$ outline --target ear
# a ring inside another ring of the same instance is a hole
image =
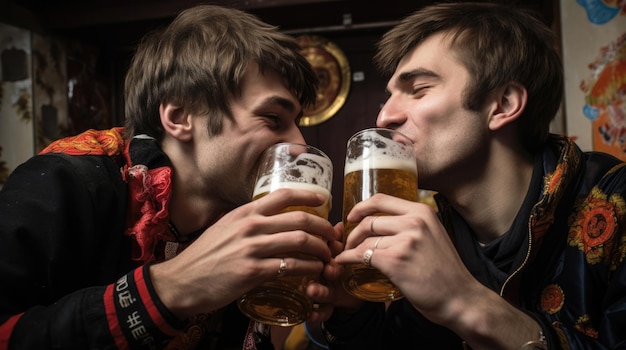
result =
[[[188,113],[181,107],[171,103],[161,103],[159,109],[160,119],[166,133],[179,140],[185,142],[192,139],[192,131],[193,127],[190,114]]]
[[[492,130],[496,130],[515,121],[522,113],[526,107],[527,99],[527,89],[522,85],[515,82],[510,82],[500,89],[495,94],[496,99],[494,102],[489,122],[489,128]]]

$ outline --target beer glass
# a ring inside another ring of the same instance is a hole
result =
[[[417,172],[417,166],[411,140],[399,132],[390,129],[378,128],[370,128],[358,132],[349,139],[347,146],[344,175],[343,207],[344,243],[358,222],[347,222],[347,215],[357,203],[367,199],[377,193],[383,193],[412,201],[418,201]],[[383,274],[375,268],[361,263],[346,265],[343,285],[347,292],[362,300],[378,302],[391,301],[403,298],[400,290]],[[383,212],[376,215],[385,215]]]
[[[328,220],[331,202],[331,190],[333,169],[331,160],[321,151],[313,146],[290,143],[279,143],[267,149],[262,156],[253,196],[253,201],[281,188],[307,189],[322,194],[327,200],[319,207],[296,206],[286,208],[282,212],[295,211],[305,211]],[[303,322],[309,317],[312,310],[312,303],[305,294],[306,287],[312,281],[317,281],[319,276],[315,275],[293,275],[287,276],[277,275],[276,277],[264,283],[244,294],[238,302],[239,309],[246,315],[256,321],[266,324],[280,326],[292,326]],[[312,258],[298,253],[290,255],[303,259]],[[277,256],[282,259],[288,256]]]

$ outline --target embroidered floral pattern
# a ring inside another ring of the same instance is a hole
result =
[[[132,226],[127,228],[126,233],[133,238],[133,260],[145,262],[155,261],[155,250],[158,243],[173,239],[167,226],[168,216],[167,204],[171,193],[171,167],[164,167],[149,169],[143,164],[131,166],[127,164],[123,170],[123,180],[128,183],[129,193],[129,200],[128,221]],[[41,153],[64,153],[72,155],[106,155],[111,156],[125,152],[127,163],[131,162],[128,152],[129,143],[125,143],[122,134],[123,128],[118,127],[106,130],[89,130],[78,135],[57,140],[44,149]]]
[[[64,153],[72,155],[111,155],[119,154],[124,147],[124,141],[121,135],[123,128],[118,127],[106,130],[95,130],[91,129],[75,136],[65,138],[54,141],[39,153]]]
[[[617,220],[616,213],[625,211],[624,199],[618,195],[614,195],[609,198],[599,189],[595,186],[588,197],[570,218],[570,229],[568,237],[569,246],[576,247],[585,253],[587,263],[596,264],[602,261],[610,262],[610,254],[615,243],[614,239],[616,231],[619,226]]]
[[[569,162],[565,161],[558,164],[553,172],[546,175],[544,179],[542,198],[540,202],[535,206],[533,215],[531,216],[533,231],[533,235],[535,239],[539,239],[545,235],[553,222],[557,203],[563,192],[562,188],[567,182],[565,175],[571,165]],[[573,163],[577,162],[578,158],[572,156],[570,161]]]
[[[40,153],[64,153],[72,155],[106,155],[110,156],[123,154],[126,163],[121,170],[122,178],[128,185],[129,191],[126,234],[132,237],[133,241],[132,259],[144,263],[163,260],[166,256],[160,257],[159,254],[165,254],[167,243],[175,239],[168,229],[169,215],[167,208],[171,193],[172,186],[171,182],[172,170],[170,166],[164,166],[156,168],[149,168],[149,164],[133,164],[130,155],[130,143],[125,142],[122,136],[122,127],[102,131],[90,130],[78,135],[58,140],[50,145]],[[207,336],[214,336],[221,332],[224,309],[209,313],[191,317],[185,330],[173,338],[165,348],[169,350],[185,349],[194,348],[203,342]],[[176,255],[178,251],[184,249],[187,245],[175,243],[169,250],[169,256]],[[163,253],[156,252],[158,244],[161,244]],[[133,142],[142,142],[142,140],[134,139]]]
[[[168,225],[169,214],[167,206],[171,193],[171,168],[164,167],[149,169],[144,165],[136,165],[131,167],[126,166],[124,172],[124,179],[129,185],[129,199],[128,222],[133,224],[127,228],[127,234],[133,237],[136,244],[133,248],[133,260],[144,262],[155,261],[155,248],[160,241],[172,240]]]
[[[543,193],[554,193],[558,189],[562,182],[563,174],[566,169],[566,163],[561,163],[557,165],[557,166],[554,172],[548,175],[545,180],[546,187]]]
[[[593,325],[588,315],[583,315],[577,319],[575,326],[574,325],[575,329],[588,336],[592,338],[597,339],[598,337],[598,332]]]
[[[553,314],[561,310],[564,303],[564,293],[560,286],[555,284],[551,284],[546,287],[543,291],[541,295],[541,309],[550,314]]]

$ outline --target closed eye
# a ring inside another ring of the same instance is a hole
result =
[[[264,115],[266,116],[262,116],[269,122],[271,129],[275,130],[280,129],[280,128],[282,124],[281,118],[276,115]]]
[[[296,111],[296,107],[291,100],[277,96],[272,96],[263,100],[255,109],[257,114],[266,120],[270,123],[270,127],[274,130],[287,127],[288,123],[292,121],[293,115]]]
[[[425,95],[427,91],[430,87],[429,85],[424,85],[420,86],[417,86],[413,87],[412,91],[412,95],[419,98]]]
[[[429,88],[430,88],[437,82],[441,80],[441,77],[436,73],[430,70],[418,68],[410,71],[404,72],[398,76],[396,83],[399,88],[412,95],[419,98],[423,96]]]

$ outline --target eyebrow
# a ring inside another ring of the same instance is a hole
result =
[[[401,73],[395,81],[395,85],[402,85],[408,82],[410,82],[418,78],[425,77],[439,79],[442,77],[434,71],[422,68],[418,68],[405,72]],[[389,93],[389,89],[384,89]]]
[[[294,104],[290,100],[283,98],[279,96],[274,96],[267,98],[263,103],[264,105],[271,104],[277,104],[288,111],[291,112],[295,111],[296,108]]]
[[[440,78],[440,75],[436,73],[433,71],[421,68],[419,68],[407,72],[401,73],[398,78],[398,82],[403,83],[413,80],[419,77],[423,77]]]

